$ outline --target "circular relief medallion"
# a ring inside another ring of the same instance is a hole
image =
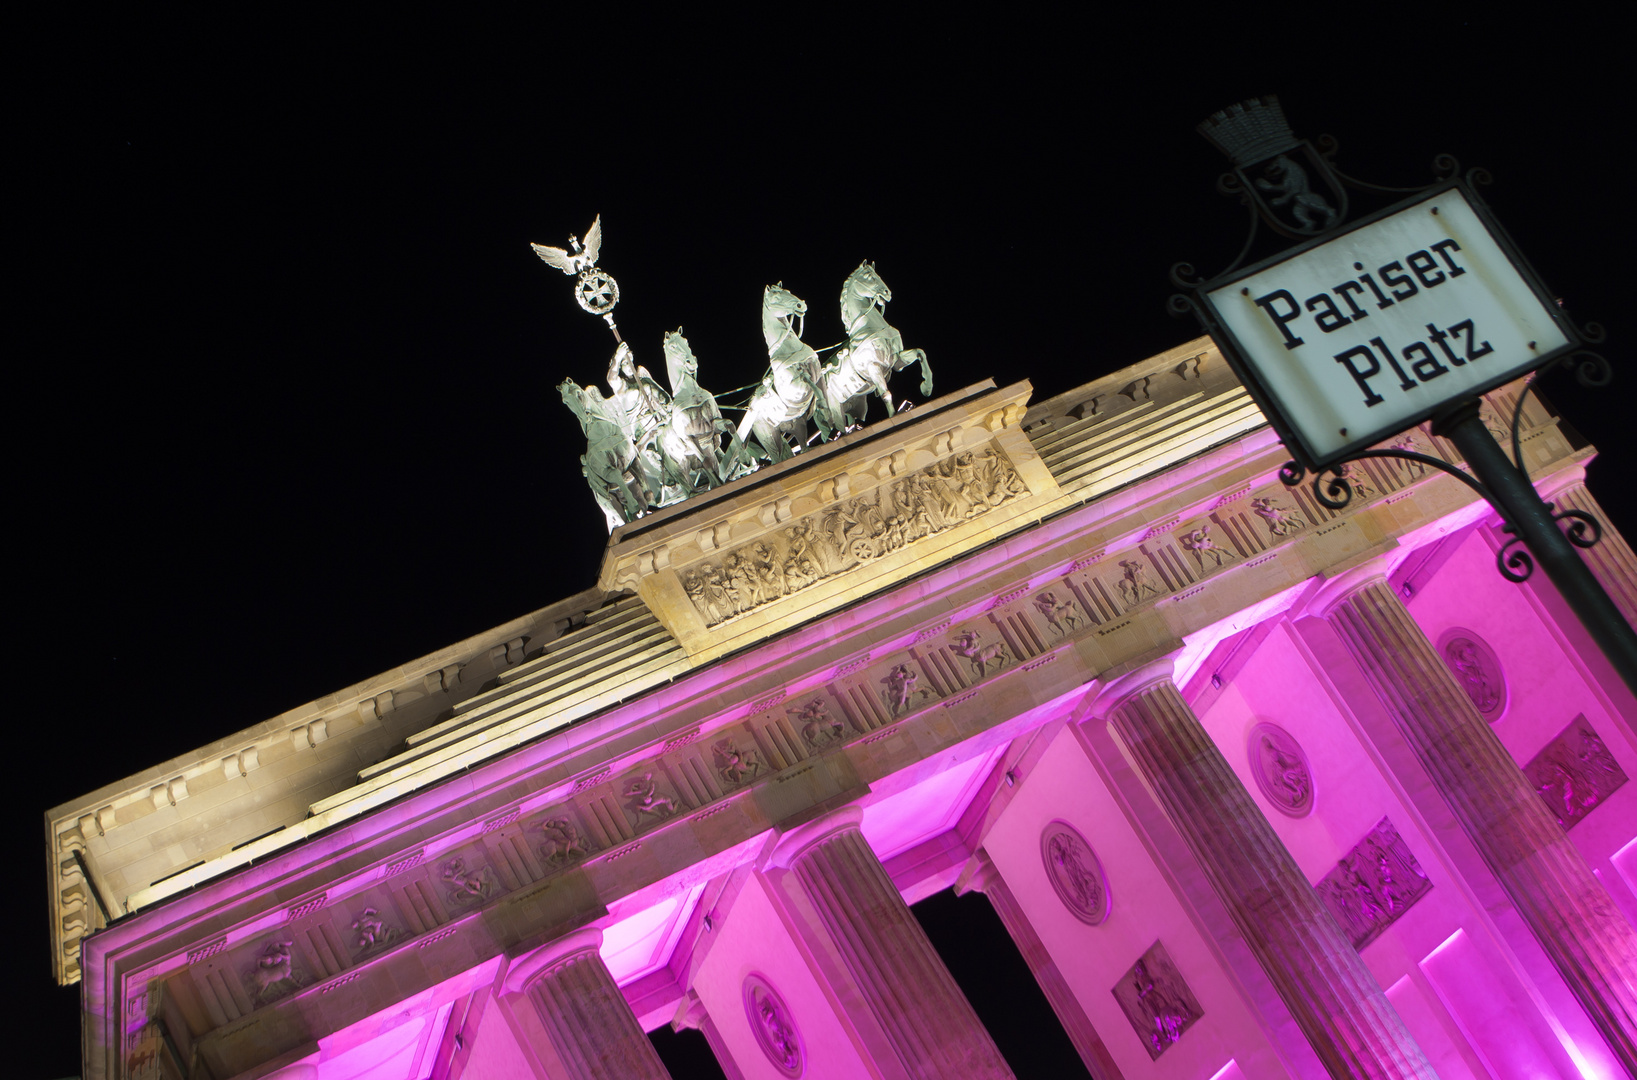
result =
[[[1313,808],[1314,786],[1308,762],[1299,743],[1285,730],[1271,723],[1259,723],[1251,731],[1247,747],[1252,773],[1263,796],[1280,811],[1292,817],[1305,817]]]
[[[1439,653],[1480,714],[1491,723],[1499,719],[1506,709],[1507,697],[1505,677],[1493,650],[1475,632],[1459,627],[1451,627],[1442,634],[1438,643]]]
[[[798,1031],[786,1005],[763,976],[753,973],[746,976],[743,988],[743,999],[748,1022],[760,1046],[768,1058],[785,1077],[800,1077],[803,1070],[803,1049]]]
[[[1087,842],[1070,824],[1055,819],[1043,829],[1041,836],[1041,855],[1047,875],[1063,904],[1081,921],[1094,926],[1104,923],[1110,911],[1110,893],[1102,866]]]

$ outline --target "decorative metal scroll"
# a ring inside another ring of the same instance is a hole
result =
[[[1314,888],[1356,948],[1362,950],[1432,888],[1432,883],[1388,817],[1384,817]]]
[[[1104,870],[1090,846],[1074,827],[1062,820],[1054,820],[1046,825],[1041,834],[1041,857],[1048,878],[1064,906],[1080,921],[1093,926],[1100,925],[1107,919],[1112,902]]]
[[[755,972],[746,976],[743,986],[743,1000],[747,1019],[758,1044],[781,1075],[792,1078],[801,1076],[804,1068],[804,1052],[799,1032],[788,1008],[766,978]]]
[[[1152,1061],[1156,1059],[1180,1039],[1183,1033],[1204,1014],[1202,1007],[1169,957],[1162,943],[1157,940],[1111,990]]]
[[[1582,714],[1561,731],[1524,769],[1536,791],[1565,832],[1574,827],[1627,781],[1627,775]]]

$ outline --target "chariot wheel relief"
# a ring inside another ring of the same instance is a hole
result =
[[[612,276],[600,269],[591,269],[581,274],[575,285],[575,299],[584,311],[603,317],[613,310],[619,299],[619,292],[617,284]]]

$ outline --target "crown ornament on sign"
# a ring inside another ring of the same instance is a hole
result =
[[[1196,126],[1199,134],[1225,154],[1236,167],[1242,167],[1294,150],[1300,143],[1288,123],[1276,95],[1271,94],[1229,106],[1213,114]]]

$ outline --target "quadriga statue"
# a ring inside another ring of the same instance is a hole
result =
[[[768,372],[753,393],[736,433],[739,439],[750,445],[762,458],[774,463],[786,460],[803,448],[808,438],[808,423],[820,399],[818,385],[820,362],[816,352],[800,340],[807,307],[806,302],[782,287],[783,282],[765,287],[762,308],[762,328],[770,363]]]
[[[750,470],[748,457],[732,425],[723,417],[715,397],[697,383],[698,361],[680,327],[664,334],[663,345],[672,392],[669,422],[661,432],[660,447],[665,459],[668,482],[679,486],[687,496],[707,490]],[[723,434],[728,436],[728,448],[724,451],[721,440]]]

